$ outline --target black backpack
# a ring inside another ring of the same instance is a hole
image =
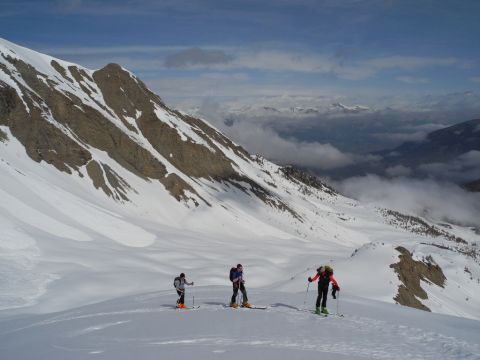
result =
[[[176,277],[174,280],[173,285],[176,289],[176,285],[177,279],[180,283],[180,280],[181,282],[180,277]]]
[[[237,268],[236,267],[232,267],[230,270],[229,277],[230,281],[233,282],[233,275],[237,270]]]

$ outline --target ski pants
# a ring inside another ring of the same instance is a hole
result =
[[[326,306],[328,291],[329,286],[321,286],[321,284],[319,284],[318,289],[318,296],[316,302],[316,307],[320,307],[320,302],[322,301],[322,306],[322,307],[326,307]],[[323,300],[322,300],[322,296],[323,296]]]
[[[178,290],[176,290],[179,297],[177,301],[177,304],[184,304],[185,290],[182,291],[177,289]]]
[[[240,283],[240,290],[243,296],[243,301],[244,303],[248,302],[247,292],[243,283]],[[238,285],[234,284],[233,287],[233,294],[231,300],[231,302],[232,304],[236,302],[236,298],[238,293],[239,288]]]

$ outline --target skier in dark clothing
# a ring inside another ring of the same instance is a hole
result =
[[[328,315],[329,313],[326,307],[327,297],[330,280],[332,283],[333,290],[332,295],[335,299],[335,293],[340,290],[337,282],[333,276],[333,270],[329,265],[323,266],[317,269],[317,274],[313,278],[309,277],[307,281],[312,282],[318,279],[318,296],[316,302],[316,309],[315,313],[318,314],[322,313]],[[322,302],[321,305],[321,311],[320,308],[320,302]]]
[[[245,282],[243,278],[243,268],[241,264],[238,264],[236,268],[232,268],[230,272],[230,280],[232,281],[233,289],[233,294],[231,300],[231,307],[236,308],[239,306],[236,302],[236,298],[239,290],[239,288],[243,296],[242,307],[246,307],[250,308],[251,306],[248,301],[247,293],[245,287]]]
[[[184,308],[186,307],[184,303],[185,293],[185,285],[194,285],[194,282],[189,283],[186,279],[185,274],[181,272],[180,276],[175,278],[174,281],[174,285],[176,290],[179,297],[177,301],[177,308]]]

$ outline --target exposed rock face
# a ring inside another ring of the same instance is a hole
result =
[[[128,200],[128,191],[134,190],[113,169],[93,155],[95,149],[102,151],[125,169],[146,180],[151,179],[160,181],[177,200],[193,200],[197,205],[202,199],[193,186],[198,178],[231,184],[242,187],[239,183],[250,184],[243,189],[269,205],[290,213],[300,219],[297,214],[265,188],[243,174],[232,159],[237,158],[243,161],[252,161],[248,153],[205,122],[168,108],[158,96],[148,89],[144,83],[117,64],[109,64],[96,72],[9,44],[14,47],[0,47],[0,70],[7,76],[0,79],[0,125],[8,126],[13,136],[23,144],[29,156],[37,162],[44,161],[69,174],[88,175],[95,188],[120,201]],[[28,63],[33,56],[41,60]],[[29,56],[20,56],[25,50]]]
[[[334,196],[336,193],[333,189],[324,183],[314,176],[310,175],[303,171],[299,169],[292,166],[286,166],[280,169],[285,177],[291,180],[297,181],[302,183],[306,185],[326,192]]]
[[[9,139],[8,138],[8,137],[6,133],[4,133],[1,129],[0,132],[0,142],[4,142]]]
[[[444,288],[446,278],[443,273],[442,269],[436,264],[430,256],[423,261],[418,261],[413,259],[411,253],[402,246],[396,248],[401,254],[399,257],[400,261],[389,266],[397,273],[400,280],[403,284],[399,286],[398,293],[393,299],[399,304],[427,311],[431,311],[418,299],[428,299],[427,292],[420,286],[420,281],[429,282]]]

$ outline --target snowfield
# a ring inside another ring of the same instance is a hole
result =
[[[418,310],[352,296],[340,297],[340,310],[345,317],[330,316],[325,318],[295,309],[303,306],[304,294],[293,294],[264,290],[250,291],[250,298],[256,303],[270,306],[265,310],[232,309],[223,307],[232,290],[228,287],[200,287],[187,291],[187,303],[191,304],[193,292],[200,308],[193,310],[177,310],[173,307],[176,297],[173,291],[164,291],[135,295],[53,314],[18,317],[0,321],[0,349],[3,360],[36,359],[102,359],[106,360],[137,359],[311,359],[315,358],[332,359],[480,359],[480,322],[449,316],[428,313]],[[313,290],[307,300],[310,309],[315,299]],[[336,311],[335,301],[329,296],[329,304],[332,311]]]

